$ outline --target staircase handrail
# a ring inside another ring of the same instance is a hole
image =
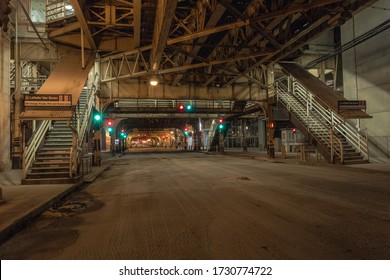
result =
[[[72,129],[73,133],[72,147],[71,151],[70,168],[70,176],[72,176],[72,172],[77,173],[77,161],[82,151],[82,147],[83,141],[87,128],[90,114],[91,114],[93,105],[95,101],[95,95],[98,89],[99,77],[98,73],[95,73],[93,81],[89,86],[87,90],[87,102],[84,108],[80,110],[74,110],[70,124],[70,128]]]
[[[207,144],[206,146],[207,150],[210,149],[211,145],[212,142],[216,131],[217,126],[217,122],[214,120],[212,120],[209,131],[208,130]]]
[[[340,159],[340,162],[343,163],[344,161],[344,153],[343,146],[340,139],[336,136],[334,134],[334,128],[336,127],[334,127],[330,129],[331,141],[332,145],[331,146],[331,159],[333,163],[334,161],[334,154],[338,155]],[[335,149],[335,141],[336,143],[336,144],[339,148],[340,149]]]
[[[335,126],[335,130],[345,137],[348,142],[354,146],[362,155],[368,159],[368,141],[350,124],[343,119],[338,113],[331,110],[320,100],[319,100],[308,90],[300,83],[295,79],[293,79],[293,92],[301,98],[301,100],[310,100],[311,106],[315,112],[319,113],[321,117],[325,119],[327,123],[331,126]]]
[[[44,120],[39,126],[23,149],[23,179],[26,179],[27,173],[30,168],[31,164],[34,162],[36,154],[40,145],[46,134],[51,125],[51,121],[49,120]]]
[[[95,95],[98,89],[99,77],[98,73],[95,73],[93,81],[90,86],[87,90],[87,102],[86,106],[82,112],[80,113],[84,116],[82,118],[83,122],[79,125],[78,130],[78,148],[82,148],[82,141],[84,138],[87,128],[89,120],[89,117],[92,111],[93,106],[95,101]]]
[[[48,23],[65,19],[68,17],[74,16],[74,9],[70,9],[70,1],[68,0],[47,0],[46,7],[46,19],[47,23]]]
[[[288,89],[288,87],[279,81],[274,84],[275,88],[276,86],[275,92],[278,92],[277,97],[284,105],[288,110],[295,112],[296,116],[300,122],[312,135],[317,141],[322,143],[327,146],[330,150],[331,156],[331,161],[334,162],[334,155],[336,154],[341,159],[342,163],[344,158],[344,153],[342,145],[340,140],[335,136],[334,136],[332,128],[329,124],[325,123],[315,115],[308,112],[303,116],[299,116],[299,111],[306,107],[304,103],[295,95],[291,93]],[[286,95],[288,95],[295,100],[297,104],[295,104],[286,99]],[[315,130],[321,129],[321,134]],[[326,135],[322,134],[327,131]]]

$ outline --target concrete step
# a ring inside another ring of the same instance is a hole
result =
[[[43,147],[41,151],[48,152],[66,153],[70,153],[70,147],[59,148],[51,147]]]
[[[61,150],[70,149],[72,145],[71,143],[69,144],[53,143],[45,143],[44,148],[41,150],[44,150],[52,148],[57,150]]]
[[[59,143],[68,142],[72,142],[72,137],[70,136],[64,136],[66,135],[62,136],[58,135],[57,136],[53,136],[47,137],[46,142],[51,141],[49,142],[58,141]]]
[[[30,173],[38,173],[55,172],[68,172],[69,174],[69,165],[68,167],[62,166],[51,166],[39,167],[35,167],[33,166]]]
[[[38,152],[38,156],[57,156],[62,155],[60,156],[66,155],[70,156],[70,149],[57,150],[55,149],[49,149],[45,150],[42,150]]]
[[[344,150],[344,155],[347,156],[360,156],[362,155],[358,152],[354,151],[350,151],[346,152]]]
[[[72,136],[64,135],[48,135],[46,139],[46,143],[48,141],[55,141],[64,142],[68,142],[72,143],[73,138]]]
[[[363,159],[363,156],[359,155],[361,154],[356,155],[350,154],[344,154],[344,160],[354,160]]]
[[[45,170],[55,168],[53,169],[58,169],[61,171],[69,171],[70,162],[58,161],[54,162],[54,161],[49,163],[47,162],[35,162],[32,168],[32,170],[41,168],[41,170]]]
[[[343,166],[344,165],[360,164],[370,163],[369,162],[369,161],[364,159],[348,159],[344,160]]]
[[[71,132],[67,132],[65,133],[61,131],[50,131],[48,134],[48,136],[61,136],[68,137],[72,137],[73,134]]]
[[[43,184],[71,184],[75,182],[75,179],[71,178],[42,178],[38,179],[30,179],[22,180],[22,184],[24,185]]]

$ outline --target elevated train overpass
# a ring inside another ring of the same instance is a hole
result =
[[[43,44],[49,40],[57,45],[60,55],[59,63],[38,90],[22,96],[20,89],[20,72],[15,70],[15,97],[25,102],[15,112],[23,111],[15,116],[15,122],[40,121],[39,131],[23,144],[18,144],[22,137],[20,129],[13,134],[13,160],[24,168],[24,179],[31,175],[37,153],[52,153],[57,160],[58,154],[65,151],[63,169],[50,163],[36,166],[37,170],[46,170],[50,173],[59,168],[63,177],[72,180],[77,177],[77,161],[83,142],[92,140],[87,135],[95,131],[95,138],[100,138],[93,126],[92,111],[98,110],[104,119],[113,118],[116,124],[131,126],[132,120],[140,119],[173,120],[182,120],[183,124],[175,124],[175,128],[183,127],[184,123],[195,123],[202,119],[211,122],[222,116],[227,122],[249,115],[260,117],[266,124],[267,130],[264,134],[269,149],[273,149],[274,118],[273,107],[280,106],[292,123],[304,133],[306,142],[315,146],[329,162],[347,163],[345,151],[350,150],[353,155],[351,162],[368,162],[367,137],[351,125],[344,125],[350,119],[370,118],[362,109],[340,112],[337,103],[347,99],[301,68],[290,63],[302,57],[304,47],[312,40],[335,27],[340,25],[375,1],[245,1],[205,1],[195,5],[195,1],[109,1],[95,4],[76,0],[60,1],[47,0],[45,26],[47,38],[42,38],[36,33]],[[28,106],[43,95],[71,96],[70,106],[47,105],[39,106]],[[69,132],[65,147],[57,142],[52,127]],[[192,112],[180,112],[179,106],[188,103],[193,106]],[[21,69],[20,59],[16,55],[13,69]],[[158,85],[151,85],[150,80],[156,80]]]

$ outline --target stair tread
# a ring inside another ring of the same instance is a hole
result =
[[[50,174],[53,175],[64,175],[69,174],[69,171],[61,171],[63,172],[57,171],[50,171]],[[47,175],[47,172],[41,172],[33,173],[29,172],[28,175],[32,175],[36,176],[43,175]]]
[[[45,170],[60,169],[66,169],[66,167],[62,166],[53,166],[39,167],[35,166],[34,168],[34,166],[30,169],[33,170]],[[68,171],[69,173],[69,169],[68,167]]]

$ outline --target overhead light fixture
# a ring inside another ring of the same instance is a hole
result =
[[[149,83],[150,83],[151,86],[156,86],[158,84],[158,80],[156,78],[152,78]]]
[[[73,10],[73,9],[72,5],[67,4],[65,7],[66,10]]]

